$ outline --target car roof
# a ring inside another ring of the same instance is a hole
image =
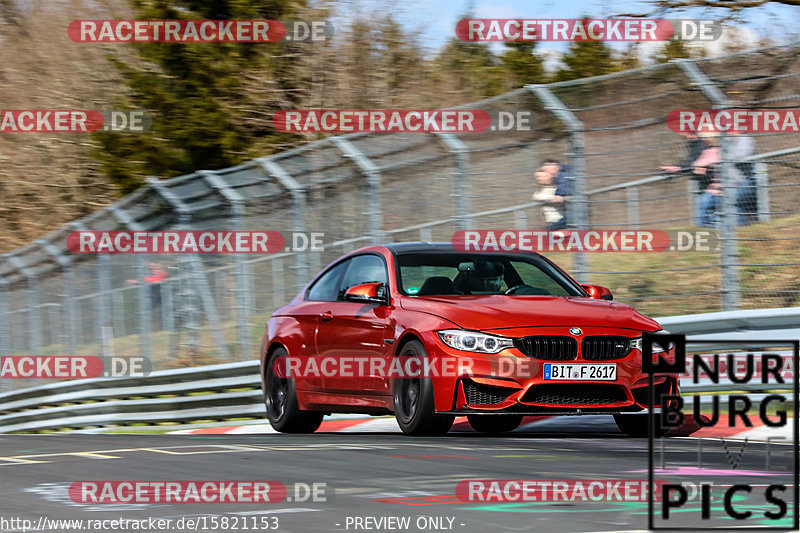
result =
[[[411,242],[393,243],[382,245],[396,253],[413,252],[427,252],[450,251],[455,251],[455,249],[451,243],[445,242],[428,242],[419,241],[415,242]]]
[[[395,253],[425,253],[452,252],[463,253],[463,250],[459,250],[454,247],[452,243],[448,242],[431,242],[418,241],[414,242],[410,242],[392,243],[380,245]],[[508,254],[528,254],[540,256],[538,252],[528,251],[524,252],[488,250],[484,252],[467,252],[474,253],[499,254],[503,255]]]

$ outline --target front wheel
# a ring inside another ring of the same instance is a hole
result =
[[[475,431],[483,433],[500,433],[513,431],[522,423],[523,415],[468,415],[467,417],[471,426]]]
[[[624,433],[631,437],[641,437],[646,438],[649,436],[648,427],[648,420],[649,416],[646,414],[615,414],[614,419],[619,429]],[[664,436],[668,428],[661,427],[659,414],[653,415],[653,434],[655,437]]]
[[[267,417],[275,430],[285,433],[312,433],[318,429],[321,424],[323,417],[323,413],[299,410],[294,380],[286,377],[286,363],[288,354],[284,348],[276,348],[268,358],[265,370],[265,388],[264,395]]]
[[[401,377],[394,380],[393,393],[395,416],[402,431],[408,435],[442,435],[447,433],[452,426],[455,416],[436,414],[434,406],[433,384],[431,378],[422,376],[416,377]],[[414,357],[421,361],[428,355],[421,342],[415,340],[409,342],[403,346],[400,357]]]

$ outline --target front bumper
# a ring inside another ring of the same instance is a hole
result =
[[[649,404],[649,376],[642,372],[641,351],[634,349],[619,359],[598,361],[584,359],[580,347],[575,359],[568,361],[553,361],[529,357],[516,348],[509,348],[495,355],[467,352],[453,349],[443,344],[433,333],[428,343],[430,355],[442,362],[449,361],[450,367],[468,370],[455,375],[433,376],[435,408],[437,412],[456,414],[501,414],[505,413],[524,414],[589,414],[635,412],[646,410]],[[613,363],[617,366],[616,380],[598,381],[546,380],[543,375],[544,363],[603,364]],[[655,407],[661,407],[662,395],[679,394],[678,374],[655,374],[654,379]],[[569,328],[548,327],[544,328],[518,328],[512,336],[547,335],[564,335]],[[641,334],[632,330],[583,327],[585,336],[602,335],[636,337]]]
[[[571,382],[534,383],[519,389],[513,387],[488,384],[487,380],[476,376],[459,378],[456,391],[456,400],[450,413],[462,415],[480,413],[540,415],[538,414],[612,414],[628,412],[638,412],[647,409],[649,400],[648,395],[649,388],[647,383],[631,388],[619,383]],[[662,395],[678,393],[677,378],[662,375],[654,386],[655,396],[654,407],[660,408]]]

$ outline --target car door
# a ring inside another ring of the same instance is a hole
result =
[[[312,284],[305,295],[304,301],[294,308],[292,316],[296,320],[304,349],[302,353],[292,354],[299,359],[293,362],[293,368],[297,369],[295,373],[295,383],[299,390],[321,391],[324,387],[324,379],[319,369],[321,362],[320,357],[316,349],[316,334],[324,313],[329,310],[331,303],[336,301],[340,279],[347,267],[347,262],[342,262],[330,268]]]
[[[317,354],[324,360],[329,359],[328,366],[335,365],[335,372],[323,375],[324,388],[330,392],[362,392],[370,394],[388,394],[388,387],[384,372],[370,363],[379,358],[382,366],[391,350],[391,342],[393,338],[390,308],[386,305],[345,301],[344,294],[348,288],[364,283],[379,282],[386,284],[388,280],[386,262],[380,254],[368,253],[352,257],[349,261],[339,286],[336,302],[332,302],[321,318],[316,337]],[[354,362],[346,367],[344,358],[348,358]]]

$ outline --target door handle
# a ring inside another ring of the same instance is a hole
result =
[[[323,322],[325,322],[329,321],[333,319],[333,315],[330,311],[326,311],[326,312],[321,313],[320,317]]]

